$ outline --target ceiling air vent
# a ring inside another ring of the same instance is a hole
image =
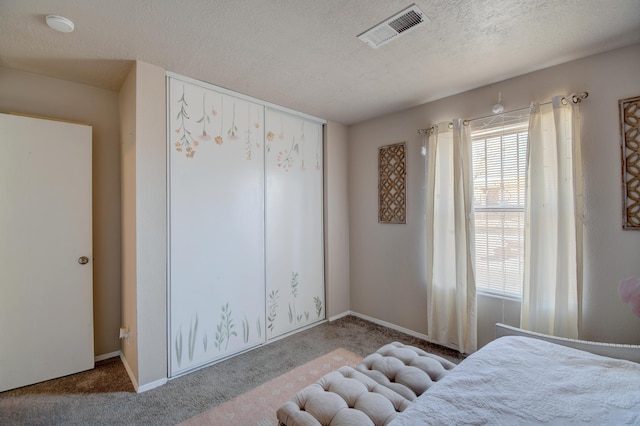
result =
[[[357,37],[373,48],[377,48],[387,43],[400,35],[425,24],[429,18],[414,4],[361,34]]]

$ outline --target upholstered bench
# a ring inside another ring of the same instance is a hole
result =
[[[374,353],[368,356],[355,368],[343,367],[322,377],[319,381],[298,392],[293,399],[285,403],[276,413],[281,425],[290,426],[368,425],[382,426],[388,424],[398,413],[403,411],[435,382],[441,379],[456,365],[452,362],[414,347],[395,342],[384,346]]]
[[[367,376],[350,367],[346,366],[323,376],[320,380],[297,393],[293,399],[285,403],[277,412],[277,417],[281,425],[291,426],[350,425],[386,425],[400,412],[408,407],[409,401],[395,392],[379,384]]]
[[[370,377],[380,384],[393,390],[410,401],[414,400],[429,388],[433,383],[438,381],[457,365],[439,356],[431,354],[421,349],[396,342],[393,342],[382,347],[372,354],[363,359],[356,369]]]

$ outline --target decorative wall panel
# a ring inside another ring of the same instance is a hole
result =
[[[622,167],[623,193],[623,228],[627,229],[640,230],[640,96],[632,98],[619,100],[619,107],[621,131]]]
[[[406,223],[406,143],[400,143],[398,144],[384,146],[379,148],[378,161],[379,183],[378,187],[379,195],[379,200],[378,221],[381,223],[391,223],[402,224]]]

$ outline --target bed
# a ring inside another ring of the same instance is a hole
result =
[[[496,339],[466,359],[396,416],[390,426],[482,424],[507,425],[540,424],[584,424],[613,425],[640,424],[640,346],[598,344],[582,341],[549,337],[498,324],[496,328]]]

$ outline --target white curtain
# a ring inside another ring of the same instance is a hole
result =
[[[578,338],[580,292],[582,280],[582,181],[579,124],[580,119],[578,105],[573,103],[570,95],[564,105],[561,97],[554,97],[550,104],[532,106],[529,128],[529,137],[527,165],[527,186],[525,222],[525,255],[521,327],[532,331],[570,338]]]
[[[473,189],[471,166],[472,156],[470,130],[459,118],[450,123],[440,123],[428,136],[427,193],[427,286],[428,308],[428,337],[434,341],[447,346],[456,348],[462,353],[473,353],[477,348],[476,294],[474,272],[474,226],[472,205]]]

